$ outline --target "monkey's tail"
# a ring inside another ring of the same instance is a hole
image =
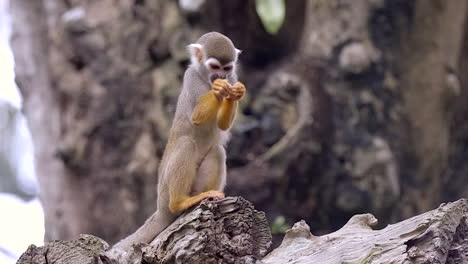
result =
[[[132,234],[115,244],[112,248],[116,248],[121,249],[127,252],[133,244],[140,243],[149,243],[160,233],[172,222],[173,218],[170,214],[166,214],[159,210],[152,214],[139,229]]]

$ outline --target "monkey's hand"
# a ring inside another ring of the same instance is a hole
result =
[[[220,108],[223,98],[227,97],[229,92],[230,86],[227,80],[221,79],[217,79],[212,83],[211,91],[201,97],[198,102],[192,114],[192,123],[196,125],[201,125],[214,118],[218,112]]]
[[[228,96],[224,99],[220,109],[217,116],[217,121],[218,126],[221,130],[225,130],[229,129],[232,125],[235,118],[238,106],[238,101],[245,95],[246,89],[244,85],[240,82],[236,82],[233,86],[229,85],[228,88]]]
[[[186,198],[180,201],[170,204],[170,209],[172,212],[176,212],[184,210],[189,208],[197,204],[203,200],[206,199],[210,198],[214,198],[221,199],[225,197],[223,192],[212,190],[211,191],[207,191],[191,197]]]
[[[215,94],[219,101],[222,101],[222,99],[228,96],[229,96],[230,85],[227,80],[223,79],[217,79],[213,82],[212,86],[212,90],[214,94]]]
[[[229,87],[228,94],[227,98],[230,100],[235,101],[241,100],[244,96],[246,92],[246,89],[243,83],[239,82],[236,82],[235,84]]]

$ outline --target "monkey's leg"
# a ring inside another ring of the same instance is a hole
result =
[[[218,99],[212,90],[201,97],[198,102],[192,114],[192,123],[196,125],[204,124],[215,117],[221,105],[221,101]]]
[[[158,209],[154,214],[150,216],[140,228],[132,234],[119,242],[112,247],[117,248],[128,251],[133,244],[140,243],[149,243],[161,232],[171,223],[174,221],[176,216],[167,210],[162,209]]]
[[[238,106],[238,102],[225,98],[223,101],[220,109],[217,116],[217,121],[218,127],[222,130],[226,130],[230,128],[231,127],[236,115]]]
[[[201,164],[197,175],[196,183],[192,192],[197,193],[213,190],[223,191],[226,181],[226,155],[224,147],[220,145],[214,145],[209,151],[205,158]]]
[[[218,191],[214,191],[204,192],[194,196],[190,196],[191,191],[195,182],[198,167],[198,162],[195,153],[199,153],[193,140],[188,137],[181,137],[178,141],[171,155],[166,158],[168,162],[164,172],[167,176],[169,193],[169,208],[171,212],[177,212],[188,208],[207,198],[220,198],[224,197],[224,194]]]

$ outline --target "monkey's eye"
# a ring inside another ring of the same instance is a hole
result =
[[[223,68],[225,72],[226,71],[230,71],[232,68],[232,66],[227,66]]]
[[[214,70],[216,70],[220,69],[220,66],[214,64],[210,64],[210,67]]]

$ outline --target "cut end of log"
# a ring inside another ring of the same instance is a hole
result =
[[[241,197],[228,197],[220,200],[206,199],[191,210],[185,212],[154,239],[150,245],[142,244],[134,245],[128,253],[115,249],[105,253],[105,258],[109,261],[116,263],[128,263],[131,259],[131,263],[254,263],[266,255],[272,239],[270,229],[264,213],[256,210],[251,203]]]
[[[83,234],[78,239],[70,241],[64,241],[58,240],[47,243],[44,247],[38,247],[34,245],[30,245],[26,251],[22,255],[16,264],[29,264],[33,263],[37,264],[58,263],[72,263],[95,264],[101,253],[109,248],[109,245],[103,240],[95,236]]]
[[[186,212],[161,233],[151,244],[151,248],[145,248],[145,256],[152,260],[156,259],[162,263],[236,263],[241,260],[259,260],[266,254],[272,240],[270,229],[264,213],[255,210],[251,203],[240,197],[230,197],[220,200],[205,200],[191,211]]]

